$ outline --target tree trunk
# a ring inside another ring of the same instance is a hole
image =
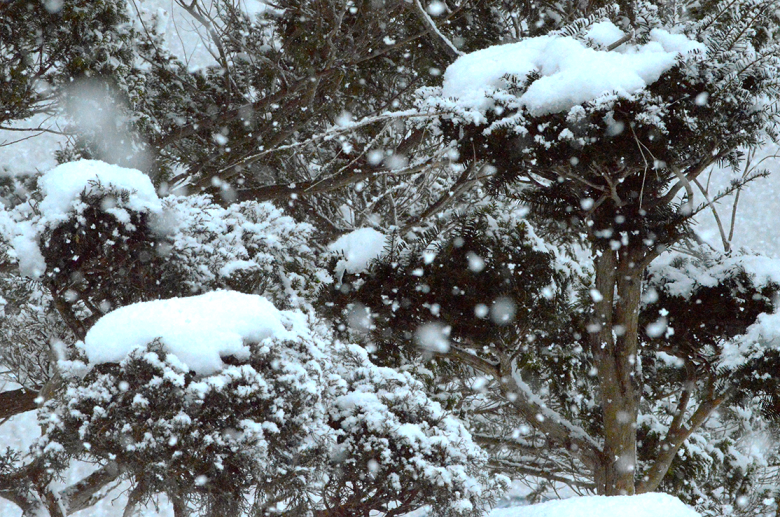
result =
[[[639,398],[635,377],[638,349],[638,318],[641,293],[642,251],[624,247],[620,251],[604,250],[596,262],[596,289],[600,294],[600,299],[595,302],[595,319],[590,326],[592,351],[599,380],[604,431],[604,448],[602,462],[596,473],[597,491],[605,495],[631,495],[635,494],[636,446],[636,425]]]

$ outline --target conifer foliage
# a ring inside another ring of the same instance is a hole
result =
[[[189,515],[397,516],[416,510],[449,517],[485,515],[512,479],[528,485],[527,500],[550,498],[562,484],[575,492],[617,495],[665,490],[708,515],[768,515],[780,512],[780,446],[775,438],[780,414],[779,262],[741,250],[716,251],[696,234],[697,219],[714,206],[702,179],[707,170],[726,174],[754,150],[777,137],[780,55],[778,7],[769,0],[592,2],[282,0],[278,2],[175,0],[176,10],[197,28],[210,58],[197,66],[171,50],[164,14],[124,0],[0,1],[0,130],[34,129],[59,135],[58,167],[0,175],[0,372],[0,423],[35,410],[41,434],[28,449],[0,453],[0,495],[30,515],[70,516],[118,493],[128,517],[166,498],[177,517]],[[765,173],[745,173],[714,198],[722,199]],[[73,484],[73,473],[87,463],[94,471]]]

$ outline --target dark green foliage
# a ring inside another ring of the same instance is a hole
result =
[[[139,349],[120,364],[97,365],[82,379],[72,378],[64,402],[50,402],[47,410],[58,414],[57,423],[48,429],[44,442],[60,444],[41,456],[53,465],[65,466],[69,455],[103,463],[113,460],[131,478],[141,502],[160,492],[205,509],[210,515],[236,514],[245,509],[250,488],[257,488],[257,508],[281,498],[294,504],[304,500],[313,470],[323,458],[316,446],[318,436],[317,411],[320,395],[305,385],[315,373],[311,366],[311,357],[305,344],[295,343],[252,345],[250,359],[242,361],[226,358],[230,366],[210,377],[197,376],[176,366],[176,359],[168,361],[162,347],[153,343],[145,349]]]
[[[695,165],[701,156],[710,156],[712,143],[701,138],[701,128],[681,123],[692,115],[708,121],[712,118],[711,108],[697,105],[696,97],[704,88],[703,84],[695,85],[678,70],[673,70],[651,85],[644,97],[632,100],[621,99],[601,107],[595,103],[586,104],[581,117],[575,120],[566,113],[556,113],[528,119],[523,136],[516,136],[514,127],[498,127],[486,135],[476,126],[448,126],[451,135],[466,133],[458,140],[462,156],[471,156],[475,149],[480,157],[498,168],[489,183],[494,192],[511,192],[515,182],[532,174],[545,183],[523,189],[521,198],[535,209],[532,213],[543,219],[550,219],[587,231],[597,240],[607,242],[624,231],[632,241],[645,242],[648,246],[672,243],[687,234],[689,225],[685,212],[666,203],[658,204],[654,202],[659,193],[666,191],[677,178],[667,165],[681,169]],[[648,122],[644,110],[649,99],[656,99],[669,107],[661,111],[660,119]],[[511,113],[503,112],[488,124],[509,117]]]
[[[501,436],[511,443],[511,429],[523,428],[526,424],[506,402],[495,380],[472,368],[451,349],[433,346],[423,337],[427,324],[444,333],[451,347],[493,363],[499,357],[512,357],[512,363],[532,390],[544,393],[547,405],[596,435],[602,427],[600,409],[593,403],[595,378],[586,340],[585,324],[589,316],[589,303],[575,304],[571,286],[582,281],[562,257],[558,256],[535,233],[528,222],[492,206],[455,219],[447,230],[431,231],[408,245],[399,239],[365,274],[344,276],[342,283],[324,294],[318,306],[323,313],[333,318],[345,334],[361,338],[379,364],[425,369],[423,375],[434,394],[468,421],[474,433]],[[502,471],[501,460],[515,461],[514,450],[496,446],[492,452],[497,470]],[[536,435],[517,440],[540,446]],[[493,408],[476,416],[469,412],[485,406]],[[370,320],[369,329],[360,325]]]
[[[165,245],[150,227],[149,213],[123,209],[129,194],[102,189],[98,195],[83,193],[81,199],[86,205],[83,211],[43,235],[41,248],[47,266],[46,281],[55,297],[72,306],[80,306],[88,310],[91,321],[113,309],[136,302],[165,298],[188,293],[184,281],[169,264],[164,254]],[[128,221],[119,221],[110,209],[122,210],[127,215]]]
[[[4,80],[0,95],[0,123],[27,118],[37,113],[53,114],[56,109],[55,101],[72,81],[84,78],[100,77],[110,81],[118,74],[126,73],[134,58],[130,42],[134,36],[122,3],[111,0],[70,0],[59,3],[34,0],[15,0],[0,3],[0,46],[3,50],[3,58],[0,62],[0,78]]]
[[[744,363],[736,367],[721,364],[725,346],[733,346],[734,341],[746,334],[750,326],[756,323],[762,314],[772,314],[776,309],[780,286],[771,281],[761,283],[737,261],[736,265],[716,274],[722,276],[715,285],[703,285],[696,281],[695,274],[691,275],[692,289],[680,292],[676,283],[655,270],[649,277],[647,288],[657,300],[645,305],[640,315],[640,335],[646,350],[663,352],[679,360],[680,367],[663,367],[660,361],[648,364],[660,378],[651,378],[649,384],[661,391],[665,382],[709,382],[711,387],[738,404],[750,405],[756,395],[762,399],[761,406],[770,418],[780,406],[775,372],[780,365],[780,354],[771,348],[750,356]],[[682,275],[686,279],[687,267],[697,271],[690,260],[681,258],[671,265],[678,271],[670,277]],[[671,331],[648,336],[648,327],[662,319]],[[709,264],[716,271],[724,266]]]
[[[761,314],[773,312],[780,286],[770,282],[764,285],[756,285],[753,278],[743,269],[738,267],[716,285],[697,285],[691,292],[684,295],[670,293],[665,287],[666,279],[658,275],[651,275],[647,287],[657,295],[657,300],[645,306],[640,318],[641,337],[649,348],[663,350],[670,354],[702,366],[706,360],[703,354],[716,355],[725,341],[745,333]],[[647,326],[660,318],[658,309],[662,309],[668,326],[675,330],[670,337],[646,335]]]
[[[754,464],[742,464],[734,455],[745,445],[738,442],[743,439],[758,439],[749,434],[772,433],[778,423],[778,386],[776,373],[780,367],[780,355],[777,350],[760,348],[744,362],[736,366],[723,362],[726,347],[736,345],[761,315],[774,313],[780,286],[771,281],[762,281],[740,264],[740,255],[718,259],[678,257],[666,268],[653,269],[647,280],[648,301],[640,314],[640,334],[643,344],[643,370],[646,378],[644,394],[648,405],[659,404],[656,410],[662,408],[665,400],[671,405],[664,410],[671,418],[680,399],[668,399],[669,386],[677,386],[689,392],[697,405],[708,397],[717,397],[722,408],[714,415],[701,435],[694,435],[675,458],[660,488],[706,511],[717,511],[728,504],[747,515],[754,501],[766,496],[762,469]],[[663,436],[650,426],[643,425],[638,428],[640,460],[650,463],[663,446]],[[661,319],[670,330],[660,334],[647,330]],[[744,256],[746,263],[757,257]]]
[[[465,218],[431,242],[423,240],[405,248],[398,242],[365,274],[357,276],[345,275],[341,283],[326,296],[327,303],[333,303],[337,314],[343,310],[346,317],[356,307],[369,307],[372,320],[372,336],[390,354],[402,343],[413,350],[417,346],[415,334],[424,323],[437,322],[450,328],[449,337],[455,342],[473,346],[479,343],[513,343],[519,340],[530,340],[554,332],[560,322],[558,311],[565,300],[566,278],[554,269],[552,253],[534,249],[525,221],[497,222],[488,210]]]

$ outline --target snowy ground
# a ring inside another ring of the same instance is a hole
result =
[[[548,502],[529,506],[500,509],[492,511],[489,517],[611,517],[624,515],[634,517],[699,517],[699,514],[685,505],[676,498],[666,494],[652,493],[635,496],[611,497],[597,496],[573,498]]]

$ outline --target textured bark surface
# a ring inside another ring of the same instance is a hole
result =
[[[637,463],[636,442],[636,423],[639,397],[636,387],[635,373],[638,349],[638,319],[641,294],[641,277],[643,269],[640,265],[641,254],[624,247],[620,252],[605,250],[596,262],[596,288],[603,298],[596,302],[596,312],[592,330],[592,350],[598,372],[604,428],[604,446],[602,463],[597,470],[596,480],[599,493],[606,495],[633,495],[635,491],[635,472]]]
[[[33,391],[22,388],[22,389],[7,391],[0,393],[0,420],[6,419],[18,414],[34,410],[38,407],[36,401],[40,393]]]

